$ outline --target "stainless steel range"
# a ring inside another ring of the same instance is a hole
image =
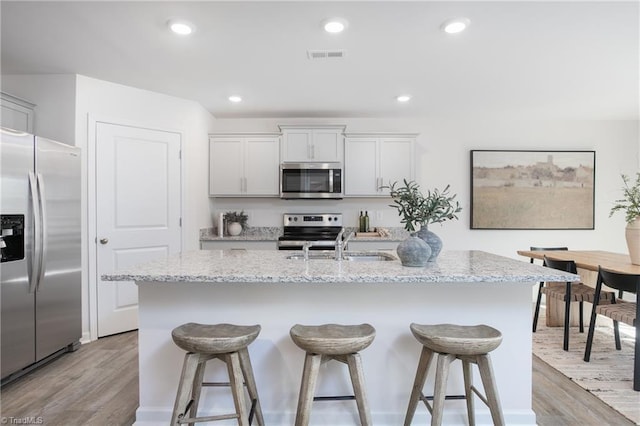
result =
[[[336,213],[328,214],[284,214],[284,235],[278,238],[278,250],[301,250],[306,242],[312,242],[311,250],[331,250],[335,249],[335,242],[343,227],[342,214]]]

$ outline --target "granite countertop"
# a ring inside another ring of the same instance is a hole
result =
[[[200,229],[200,241],[278,241],[278,239],[283,233],[283,227],[247,227],[241,235],[235,236],[226,235],[222,237],[219,237],[215,228],[206,228]],[[396,227],[386,228],[390,235],[384,237],[378,236],[356,236],[352,241],[385,241],[398,242],[402,241],[408,237],[409,233],[402,228]],[[346,235],[353,231],[354,233],[357,228],[345,227]]]
[[[389,261],[342,261],[313,259],[309,261],[286,259],[293,252],[270,250],[203,250],[182,253],[125,270],[101,276],[103,280],[113,281],[162,282],[205,282],[218,283],[223,282],[274,283],[340,283],[347,282],[370,283],[477,282],[520,282],[529,284],[540,281],[579,281],[580,276],[480,251],[446,251],[441,253],[436,261],[424,267],[403,267],[399,260]]]

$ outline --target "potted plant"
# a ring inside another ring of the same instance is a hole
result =
[[[236,212],[229,212],[225,213],[224,218],[227,224],[227,229],[228,233],[232,236],[236,236],[240,234],[242,230],[246,228],[248,219],[248,215],[245,214],[243,210],[240,213]]]
[[[436,259],[442,248],[442,241],[436,234],[428,230],[428,225],[432,223],[441,223],[449,220],[458,219],[457,215],[462,209],[457,200],[455,200],[456,194],[449,195],[450,184],[446,186],[442,191],[438,189],[428,190],[423,195],[417,182],[405,180],[401,186],[396,181],[389,186],[390,192],[393,202],[390,206],[396,208],[406,230],[410,232],[418,231],[414,235],[426,241],[432,250],[430,261]]]
[[[636,172],[635,182],[632,182],[630,177],[624,174],[621,175],[624,183],[623,192],[624,197],[615,201],[614,205],[611,209],[609,217],[619,210],[625,212],[625,219],[627,224],[625,232],[626,239],[630,257],[633,264],[640,265],[640,172]]]

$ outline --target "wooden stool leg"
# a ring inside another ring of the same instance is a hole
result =
[[[184,410],[191,398],[191,392],[193,387],[193,383],[199,363],[200,358],[199,354],[191,353],[186,353],[184,359],[182,373],[179,381],[178,388],[171,421],[172,426],[178,424],[179,416],[186,414]]]
[[[223,356],[228,369],[229,379],[235,407],[238,415],[238,426],[249,426],[244,391],[243,376],[239,356],[237,352],[232,352]]]
[[[415,377],[414,383],[409,401],[409,403],[404,422],[404,426],[410,426],[423,390],[430,364],[433,358],[433,352],[427,348],[423,346]]]
[[[248,392],[252,401],[255,401],[255,410],[254,412],[258,426],[264,426],[264,421],[263,414],[261,410],[260,401],[258,396],[257,387],[253,373],[251,362],[247,348],[244,348],[239,351],[240,363],[247,387]]]
[[[487,399],[494,425],[498,426],[502,426],[505,424],[500,404],[497,387],[496,385],[489,354],[477,356],[477,362],[482,380],[485,393]]]
[[[432,413],[431,426],[440,426],[442,422],[444,404],[446,393],[446,387],[450,364],[456,359],[455,355],[438,353],[438,355],[436,375]]]
[[[475,426],[474,399],[474,394],[472,390],[473,383],[473,379],[471,367],[471,363],[465,359],[462,360],[465,392],[466,401],[467,409],[468,414],[469,426]]]
[[[295,426],[307,426],[309,423],[310,414],[314,396],[315,389],[322,357],[321,355],[306,353],[298,403],[295,424]]]
[[[372,424],[369,407],[364,387],[364,377],[361,359],[359,353],[349,354],[346,358],[348,366],[359,414],[360,420],[362,426],[368,426]]]
[[[189,414],[191,418],[197,417],[197,412],[201,393],[202,385],[204,380],[204,376],[206,364],[206,359],[200,356],[200,358],[193,382],[191,397],[193,401]],[[188,425],[193,426],[195,423],[192,422]]]

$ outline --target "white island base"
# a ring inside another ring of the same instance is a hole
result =
[[[408,329],[411,322],[428,324],[449,323],[468,325],[484,323],[503,332],[503,343],[491,355],[505,420],[509,425],[536,425],[536,419],[532,407],[531,281],[530,285],[523,282],[483,282],[299,283],[139,282],[139,335],[140,403],[136,416],[136,425],[169,424],[184,354],[172,341],[170,333],[173,328],[187,322],[213,323],[260,324],[263,328],[258,338],[249,348],[263,411],[267,425],[293,425],[304,358],[304,353],[292,343],[288,331],[295,323],[308,324],[337,323],[348,324],[371,323],[378,332],[372,345],[361,353],[365,374],[366,391],[375,425],[399,426],[403,423],[421,348]],[[359,424],[355,401],[314,401],[311,417],[311,425],[339,426]],[[351,395],[352,391],[346,366],[335,361],[322,365],[316,395]],[[234,412],[229,388],[205,388],[200,404],[200,415]],[[444,424],[467,424],[464,401],[445,401]],[[448,394],[463,394],[461,363],[457,361],[451,366]],[[207,365],[207,377],[213,381],[228,381],[223,363],[212,361]],[[478,425],[492,423],[488,408],[476,397],[476,420]],[[414,425],[429,424],[430,416],[426,408],[420,403],[413,421]],[[424,395],[432,395],[434,374],[429,375]],[[474,383],[482,390],[478,371],[474,366]],[[232,425],[235,421],[222,421],[215,424]]]

